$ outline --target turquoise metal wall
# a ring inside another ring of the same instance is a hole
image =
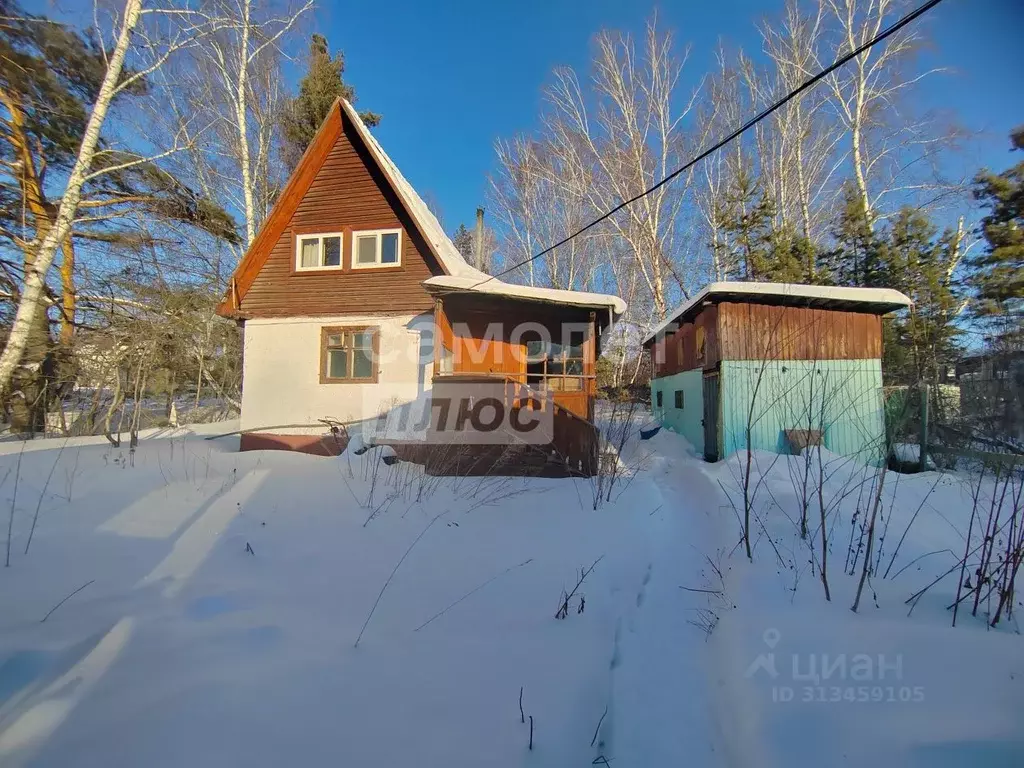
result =
[[[721,419],[722,457],[746,448],[746,427],[751,422],[751,447],[785,454],[791,452],[783,434],[786,429],[823,429],[825,447],[838,454],[857,457],[866,462],[877,463],[881,458],[885,432],[880,359],[864,360],[792,361],[723,361],[721,365]]]
[[[698,369],[652,379],[652,410],[656,418],[664,425],[686,438],[700,454],[705,446],[702,423],[703,393],[702,370]],[[678,389],[683,392],[683,409],[675,408],[675,393]],[[660,390],[663,396],[661,409],[657,405],[657,394]]]

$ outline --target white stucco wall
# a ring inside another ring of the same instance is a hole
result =
[[[278,425],[316,424],[318,419],[329,418],[345,422],[374,417],[394,404],[411,401],[431,386],[433,358],[432,338],[433,314],[398,316],[335,316],[307,318],[255,319],[246,321],[244,331],[244,358],[241,426],[242,430],[257,430]],[[326,326],[355,326],[370,325],[380,328],[378,383],[346,383],[321,384],[319,380],[321,327]],[[294,434],[323,432],[322,428],[267,430]]]

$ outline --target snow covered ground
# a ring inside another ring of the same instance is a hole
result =
[[[827,603],[793,525],[793,485],[786,465],[764,459],[758,510],[767,534],[757,537],[753,564],[736,547],[735,464],[703,465],[679,436],[664,431],[623,451],[623,459],[644,467],[595,510],[590,480],[444,479],[426,477],[412,464],[384,465],[378,449],[331,459],[273,452],[237,453],[237,438],[206,440],[194,431],[223,432],[232,425],[145,434],[134,455],[92,438],[0,444],[0,527],[11,525],[10,566],[0,570],[0,765],[48,766],[571,766],[1023,765],[1024,648],[1013,624],[990,632],[980,619],[949,626],[948,604],[956,584],[939,583],[907,619],[904,599],[950,565],[943,554],[924,558],[893,578],[875,580],[857,615],[849,610],[857,579],[842,574],[846,540],[834,533],[832,601]],[[962,548],[968,510],[961,479],[924,472],[892,484],[892,528],[929,499],[900,549],[893,572],[928,551]],[[593,564],[562,620],[554,618],[562,597]],[[858,653],[874,658],[870,680],[849,676]],[[805,681],[811,666],[832,673],[817,686]],[[845,653],[846,679],[838,680],[837,655]],[[850,524],[842,504],[835,524]]]

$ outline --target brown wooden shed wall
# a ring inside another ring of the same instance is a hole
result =
[[[722,302],[718,307],[721,360],[806,360],[873,359],[882,357],[881,317],[874,314],[800,307],[784,307],[761,304]]]
[[[718,317],[718,306],[709,304],[692,321],[684,324],[673,334],[667,337],[663,343],[663,364],[655,363],[655,377],[663,376],[700,368],[714,368],[721,360],[719,344]],[[703,328],[705,335],[705,355],[703,361],[697,358],[697,328]],[[658,361],[658,343],[651,347]]]
[[[354,127],[343,119],[334,144],[298,206],[276,241],[270,254],[241,303],[241,315],[245,317],[332,315],[350,313],[403,313],[429,311],[434,302],[420,283],[431,276],[442,272],[387,180],[359,142],[353,142]],[[402,228],[402,263],[400,267],[351,270],[353,230]],[[295,235],[317,232],[344,232],[343,270],[295,272]]]
[[[655,362],[654,376],[659,377],[699,368],[713,369],[723,360],[799,360],[874,359],[882,357],[881,317],[874,314],[800,307],[783,307],[763,304],[724,302],[706,307],[690,322],[684,323],[676,332],[651,347]],[[697,360],[696,336],[698,327],[704,327],[706,336],[705,360]]]

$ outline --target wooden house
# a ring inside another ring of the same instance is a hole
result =
[[[715,282],[671,312],[660,326],[643,341],[652,354],[652,410],[664,425],[683,435],[710,462],[747,447],[781,453],[796,451],[808,444],[821,444],[833,452],[878,461],[885,435],[882,389],[882,315],[911,305],[909,298],[892,289],[830,287],[791,284]]]
[[[471,407],[497,388],[503,408],[542,411],[552,422],[540,454],[557,455],[577,470],[592,466],[597,436],[592,421],[601,333],[626,307],[617,296],[514,285],[480,272],[467,263],[428,208],[346,101],[339,99],[324,122],[236,270],[218,313],[244,324],[243,391],[241,409],[242,449],[283,448],[332,453],[337,448],[324,438],[324,419],[353,426],[379,423],[393,410],[415,402],[428,414],[437,403],[439,391],[465,399],[468,390]],[[411,442],[443,440],[446,426],[433,422]],[[460,443],[470,442],[460,422],[446,437]]]

